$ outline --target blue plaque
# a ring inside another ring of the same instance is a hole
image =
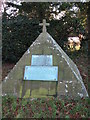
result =
[[[58,67],[56,66],[25,66],[24,79],[25,80],[39,80],[42,81],[40,80],[45,81],[57,81],[58,79]]]
[[[40,66],[48,66],[53,64],[53,62],[52,55],[32,55],[31,65]]]

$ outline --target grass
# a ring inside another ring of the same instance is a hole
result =
[[[67,98],[62,99],[54,98],[48,98],[28,99],[12,97],[8,96],[4,96],[3,98],[2,96],[2,117],[5,118],[89,118],[90,114],[89,116],[89,106],[90,100],[89,98],[85,98],[77,99],[76,100],[72,99],[71,100]]]

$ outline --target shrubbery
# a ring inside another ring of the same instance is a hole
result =
[[[22,2],[22,5],[20,6],[13,3],[8,2],[5,4],[7,4],[2,15],[2,44],[3,42],[2,57],[3,61],[17,62],[21,57],[23,54],[42,31],[42,27],[39,26],[39,23],[43,21],[41,20],[44,18],[51,24],[49,25],[51,26],[47,27],[48,31],[51,35],[61,47],[65,50],[64,44],[67,39],[68,35],[72,33],[77,36],[81,33],[83,34],[87,32],[85,31],[86,23],[86,13],[87,9],[86,10],[83,8],[87,8],[87,5],[88,4],[64,3],[28,3]],[[6,11],[10,8],[8,7],[13,7],[19,10],[18,13],[15,13],[14,9],[11,14],[7,14],[7,12]],[[63,11],[67,12],[59,19],[55,19],[53,15],[57,15]],[[71,11],[71,7],[72,9],[74,5],[78,7],[80,11],[74,12],[76,11]],[[53,8],[55,8],[55,6],[58,11],[53,11]],[[83,17],[83,11],[85,15]]]
[[[30,20],[26,17],[21,15],[22,16],[18,16],[14,19],[12,19],[5,21],[2,22],[2,45],[3,43],[2,53],[3,61],[6,61],[17,62],[23,54],[32,43],[37,37],[40,33],[41,31],[39,30],[41,30],[38,24],[39,24],[39,22],[35,20]]]

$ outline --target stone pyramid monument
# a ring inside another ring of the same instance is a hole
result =
[[[46,21],[44,18],[43,23],[39,24],[43,26],[43,31],[28,49],[22,57],[8,75],[2,83],[2,95],[14,95],[21,98],[29,98],[27,97],[34,98],[51,96],[56,97],[67,96],[76,98],[77,97],[88,97],[88,94],[83,82],[82,78],[79,71],[77,67],[74,63],[62,49],[55,41],[47,31],[45,27],[49,25],[49,23],[46,23]]]

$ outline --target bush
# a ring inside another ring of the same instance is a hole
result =
[[[32,20],[30,20],[25,16],[20,15],[16,17],[16,18],[8,20],[5,21],[3,17],[2,26],[2,42],[3,46],[2,51],[2,57],[3,61],[17,62],[23,54],[28,48],[37,37],[41,31],[39,30],[41,30],[38,24],[40,23],[34,19]]]

